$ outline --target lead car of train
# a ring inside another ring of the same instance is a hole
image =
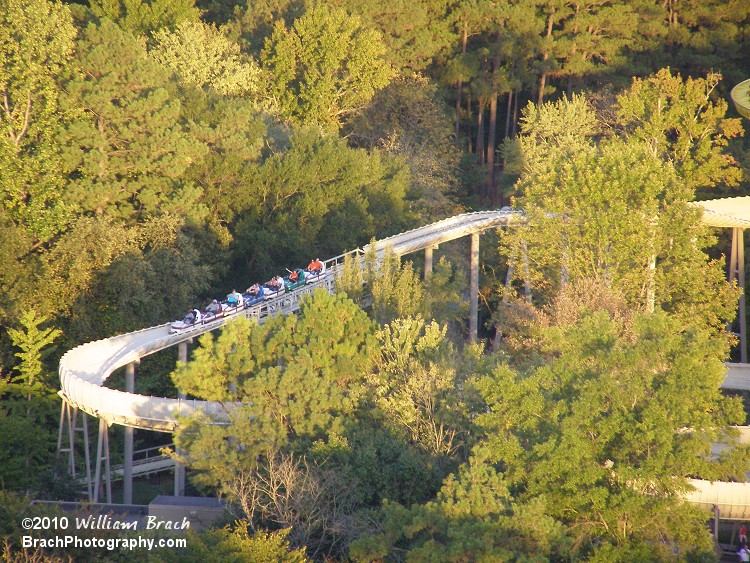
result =
[[[274,299],[301,287],[321,281],[326,273],[326,265],[317,259],[311,262],[307,269],[297,269],[290,271],[286,277],[276,276],[263,284],[254,284],[241,294],[233,290],[222,302],[214,299],[210,305],[202,310],[196,308],[187,313],[183,318],[170,323],[170,333],[178,333],[188,331],[236,314],[263,301]]]

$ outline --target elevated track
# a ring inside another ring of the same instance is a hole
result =
[[[116,369],[136,363],[141,358],[173,346],[179,346],[205,332],[216,330],[239,315],[255,319],[260,323],[271,315],[292,313],[298,309],[301,298],[318,288],[333,292],[336,276],[342,266],[343,255],[327,261],[327,274],[322,280],[274,299],[249,308],[228,319],[222,319],[182,333],[170,334],[169,323],[84,344],[64,353],[59,365],[60,393],[68,413],[81,411],[100,420],[100,432],[96,458],[96,477],[92,479],[89,464],[88,440],[86,446],[87,479],[90,495],[96,503],[101,482],[101,462],[107,462],[106,484],[113,478],[156,471],[174,467],[174,462],[166,458],[153,459],[141,465],[130,460],[131,471],[117,467],[109,467],[107,448],[106,428],[113,424],[161,432],[172,432],[178,427],[180,417],[203,413],[215,424],[225,424],[228,420],[227,406],[217,402],[138,395],[105,387],[106,381]],[[373,247],[354,252],[359,256],[371,249],[381,256],[387,247],[399,256],[422,250],[430,251],[439,244],[495,228],[516,225],[524,221],[522,214],[505,209],[464,214],[374,242]],[[687,500],[719,512],[720,518],[750,520],[750,483],[713,483],[695,480],[695,492],[686,495]],[[750,387],[750,364],[729,364],[723,388],[749,391]],[[68,414],[69,445],[72,473],[75,474],[75,436],[77,429],[75,419]],[[706,223],[721,227],[723,219],[716,219],[716,212],[705,206]],[[64,438],[62,414],[58,448]],[[743,435],[750,436],[750,430],[743,429]]]

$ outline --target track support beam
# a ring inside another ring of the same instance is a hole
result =
[[[124,454],[123,477],[123,504],[133,504],[133,463],[134,441],[134,427],[124,426]],[[130,393],[135,393],[135,363],[131,362],[125,366],[125,392]]]
[[[433,270],[433,251],[439,248],[438,244],[433,246],[429,246],[424,249],[424,279],[426,279],[432,274]]]
[[[731,282],[736,280],[741,291],[738,305],[738,309],[740,340],[740,363],[748,363],[747,342],[747,321],[746,317],[745,276],[744,239],[744,229],[737,227],[732,227],[732,246],[730,256],[729,274],[728,279]]]
[[[175,462],[174,479],[174,496],[184,496],[185,488],[185,469],[184,465],[178,462]],[[178,362],[187,362],[188,356],[188,341],[179,343],[178,348]],[[185,399],[186,395],[179,391],[179,399]],[[182,452],[178,449],[176,449],[176,453],[181,454]]]
[[[479,233],[472,233],[471,238],[470,269],[470,302],[469,325],[469,341],[476,341],[478,333],[478,289],[479,267]]]
[[[71,478],[75,480],[77,476],[76,447],[76,433],[81,432],[83,436],[84,460],[85,466],[87,493],[89,499],[92,499],[92,490],[90,446],[88,427],[88,418],[86,413],[73,406],[64,398],[61,406],[60,425],[58,434],[57,449],[58,454],[68,454],[68,471]],[[67,437],[67,446],[64,444]]]
[[[99,428],[97,446],[97,458],[96,463],[92,502],[95,503],[99,502],[99,498],[102,486],[102,476],[104,479],[106,498],[106,503],[112,504],[111,479],[111,473],[109,449],[108,425],[104,419],[99,419]],[[102,475],[102,462],[104,462],[104,475]]]

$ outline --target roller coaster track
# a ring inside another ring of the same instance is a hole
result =
[[[161,449],[166,448],[175,449],[173,444],[169,444],[162,446],[157,446],[135,451],[132,466],[132,476],[145,477],[160,472],[168,470],[173,470],[175,466],[175,460],[168,455],[161,454]],[[117,464],[110,467],[111,477],[111,481],[113,482],[124,479],[125,468],[125,464]],[[85,485],[86,481],[86,476],[81,476],[77,479],[81,485]]]
[[[114,371],[143,357],[189,340],[205,332],[216,330],[240,314],[262,322],[271,315],[291,313],[298,309],[301,298],[320,287],[333,292],[336,275],[342,264],[343,255],[327,261],[327,274],[322,280],[284,295],[249,308],[228,319],[221,319],[182,333],[170,334],[169,323],[84,344],[64,353],[59,365],[61,388],[59,394],[72,407],[112,424],[164,432],[173,432],[179,424],[180,417],[203,413],[212,423],[223,424],[228,422],[228,408],[219,402],[147,396],[105,388],[106,381]],[[445,242],[490,229],[522,223],[524,219],[520,213],[504,210],[463,214],[377,241],[362,250],[353,251],[353,255],[360,256],[369,249],[381,254],[390,247],[398,256],[433,247]],[[695,492],[686,495],[688,501],[711,508],[717,507],[722,518],[737,519],[750,519],[750,483],[713,483],[695,480]],[[723,388],[750,390],[750,364],[729,364]],[[171,467],[170,461],[160,457],[156,471]],[[750,429],[742,429],[743,434],[750,442]]]
[[[215,402],[146,396],[109,389],[103,385],[115,370],[148,355],[189,340],[200,334],[219,328],[234,317],[224,319],[178,334],[170,334],[169,323],[84,344],[69,351],[62,357],[59,366],[61,386],[60,394],[70,405],[111,424],[116,424],[151,430],[173,432],[178,423],[178,418],[203,412],[212,420],[218,423],[227,422],[227,411],[223,404]],[[372,243],[375,251],[380,254],[388,247],[399,256],[492,228],[510,225],[523,219],[517,212],[502,210],[462,214]],[[247,309],[238,314],[263,322],[268,316],[290,313],[298,309],[300,299],[320,286],[332,292],[336,275],[342,265],[341,256],[327,261],[327,273],[323,280]],[[369,250],[369,246],[362,251],[353,251],[359,255]]]
[[[731,90],[730,95],[737,111],[740,115],[750,120],[750,78],[738,84]]]

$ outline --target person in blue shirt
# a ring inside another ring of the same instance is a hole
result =
[[[234,288],[228,296],[227,301],[229,305],[233,307],[237,307],[242,306],[243,302],[242,295],[237,292]]]

